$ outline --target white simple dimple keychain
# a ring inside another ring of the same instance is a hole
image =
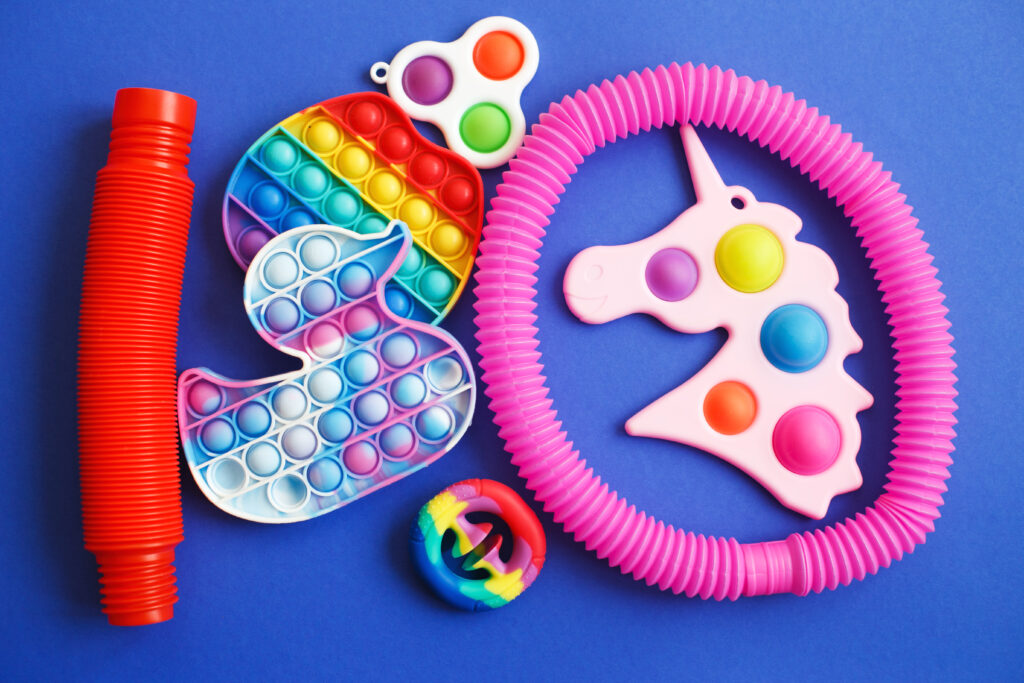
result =
[[[522,142],[526,127],[520,101],[522,91],[535,74],[539,60],[538,45],[532,33],[521,23],[508,17],[494,16],[477,21],[457,40],[447,43],[420,41],[409,45],[398,52],[390,63],[378,62],[371,67],[370,78],[378,84],[386,84],[389,96],[411,117],[434,124],[443,132],[448,146],[478,168],[494,168],[507,163]]]

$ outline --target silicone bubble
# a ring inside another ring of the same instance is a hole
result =
[[[422,41],[411,44],[397,53],[390,64],[378,63],[371,68],[371,79],[380,84],[386,84],[390,96],[413,118],[428,121],[441,129],[450,148],[479,168],[492,168],[506,164],[520,144],[525,133],[525,120],[520,103],[521,93],[537,71],[539,52],[535,38],[525,25],[509,17],[493,16],[476,21],[459,39],[449,43]]]
[[[546,540],[542,526],[534,513],[518,495],[508,487],[494,480],[474,479],[451,484],[422,507],[411,528],[410,549],[414,563],[423,577],[439,596],[454,606],[471,611],[485,611],[507,605],[533,583],[543,566],[546,552]],[[501,534],[491,521],[469,521],[475,513],[493,515],[506,524],[511,535]],[[451,569],[451,564],[461,558],[462,573]],[[452,536],[450,549],[445,548],[445,536]],[[470,577],[470,572],[484,572],[484,577]],[[445,554],[451,555],[451,560],[446,562]]]
[[[381,233],[393,218],[408,223],[414,242],[385,302],[393,313],[422,322],[439,323],[458,300],[472,269],[483,216],[483,188],[479,174],[467,160],[426,140],[394,101],[379,93],[358,93],[324,101],[287,118],[262,135],[243,155],[230,179],[223,206],[224,234],[233,257],[244,269],[273,236],[315,224],[328,224],[368,235]],[[299,253],[286,255],[265,267],[264,284],[277,288],[296,276],[299,267],[319,272],[335,261],[329,242],[315,241],[305,245]],[[427,57],[419,69],[427,75],[416,78],[423,99],[446,84]],[[331,304],[326,291],[315,285],[299,294],[301,305],[319,310]],[[283,333],[295,316],[283,302],[271,311],[274,328]],[[483,145],[494,145],[493,133],[475,117],[472,136]],[[419,274],[426,269],[443,273],[422,279]]]
[[[396,315],[386,304],[388,288],[413,245],[410,230],[400,221],[391,221],[386,230],[368,235],[324,224],[299,227],[272,238],[255,256],[246,275],[243,300],[251,322],[267,343],[304,361],[302,370],[264,379],[235,381],[203,368],[185,371],[179,379],[178,420],[187,464],[201,491],[220,508],[236,516],[259,522],[294,522],[324,514],[427,466],[454,446],[465,432],[473,414],[475,386],[470,360],[456,340],[436,327]]]

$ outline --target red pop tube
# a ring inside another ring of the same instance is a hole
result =
[[[196,110],[195,100],[173,92],[131,87],[117,92],[112,119],[113,127],[107,165],[98,172],[88,239],[83,285],[78,358],[79,456],[85,548],[95,554],[101,576],[103,611],[112,625],[141,625],[170,620],[177,597],[174,573],[174,548],[183,538],[175,406],[177,323],[193,188],[186,169]]]

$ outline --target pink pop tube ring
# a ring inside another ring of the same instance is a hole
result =
[[[482,376],[499,431],[526,485],[573,537],[615,567],[663,590],[718,599],[788,592],[804,595],[865,578],[922,543],[938,517],[951,459],[956,394],[952,342],[936,268],[898,185],[841,127],[780,88],[714,67],[673,64],[603,82],[552,104],[528,135],[498,187],[480,244],[475,305]],[[742,544],[735,540],[687,533],[635,509],[592,472],[562,430],[542,373],[534,315],[537,260],[548,220],[578,165],[599,147],[631,134],[678,123],[716,125],[768,147],[815,182],[844,209],[866,250],[889,316],[897,375],[897,428],[885,492],[865,511],[832,526],[774,541]]]

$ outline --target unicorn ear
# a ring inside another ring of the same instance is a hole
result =
[[[710,200],[717,194],[724,194],[727,189],[706,151],[692,125],[686,125],[681,128],[681,137],[696,196],[698,202]]]

